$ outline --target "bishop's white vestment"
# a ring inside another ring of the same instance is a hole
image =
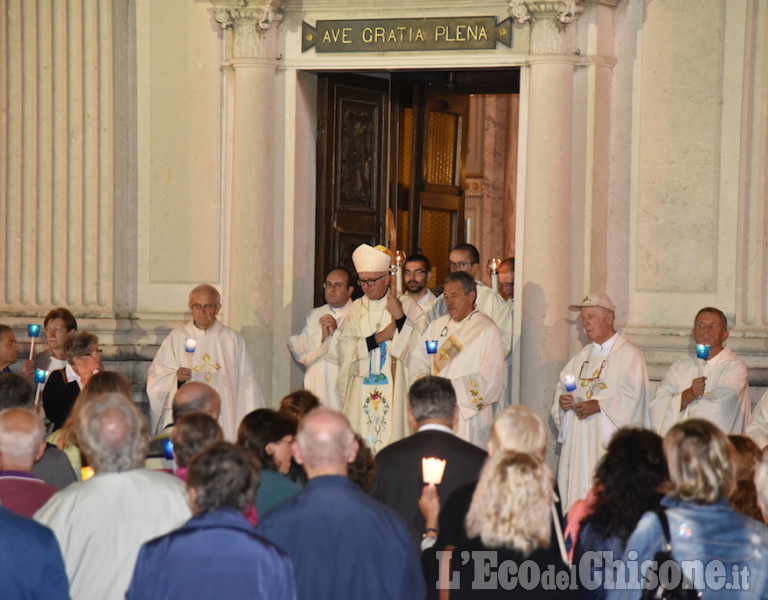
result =
[[[337,388],[342,405],[342,412],[348,417],[354,430],[363,437],[373,452],[377,452],[387,445],[404,437],[408,431],[407,419],[408,363],[412,347],[420,341],[425,325],[425,314],[405,295],[400,296],[406,318],[401,329],[395,333],[392,340],[383,342],[373,349],[368,348],[368,338],[389,325],[394,320],[386,308],[386,295],[378,300],[371,300],[364,296],[354,301],[342,330],[339,345],[340,367]]]
[[[585,498],[593,483],[594,471],[614,432],[624,426],[648,427],[650,423],[649,414],[649,383],[645,361],[642,352],[625,336],[619,332],[603,344],[590,343],[569,360],[561,372],[554,396],[551,414],[559,431],[558,442],[562,443],[558,472],[558,483],[564,513],[577,500]],[[571,393],[577,403],[584,400],[598,400],[601,411],[580,421],[573,410],[563,411],[559,405],[559,396]],[[562,380],[566,374],[575,375],[577,388],[572,392],[567,392]]]
[[[705,361],[697,358],[689,357],[677,361],[671,365],[659,386],[650,407],[652,428],[663,437],[675,423],[686,419],[697,418],[709,420],[727,434],[740,434],[749,422],[751,407],[747,366],[726,346],[714,357]],[[695,399],[681,412],[682,393],[701,374],[706,377],[705,391],[702,397]]]
[[[173,330],[161,345],[148,371],[147,378],[147,393],[150,401],[151,417],[151,432],[161,429],[170,422],[172,401],[178,389],[176,371],[181,367],[192,368],[192,381],[204,382],[214,388],[221,396],[221,411],[219,422],[227,440],[235,441],[240,420],[255,409],[265,407],[263,396],[255,376],[248,351],[240,334],[216,320],[207,330],[200,329],[191,321]],[[185,352],[185,340],[190,337],[197,341],[194,353]]]
[[[485,449],[493,420],[493,406],[503,399],[505,374],[504,350],[500,332],[495,323],[483,313],[475,310],[459,322],[453,321],[449,315],[442,316],[428,325],[419,344],[412,350],[410,366],[412,382],[419,378],[430,374],[450,379],[456,393],[459,412],[457,435],[463,439]],[[428,354],[426,346],[426,341],[437,341],[436,354]]]
[[[312,392],[320,399],[322,404],[338,411],[341,407],[336,387],[339,370],[339,362],[338,345],[343,325],[352,304],[350,299],[344,306],[335,309],[328,304],[312,310],[307,317],[306,323],[302,331],[290,337],[288,343],[288,347],[294,358],[306,367],[304,378],[304,388]],[[323,315],[331,315],[336,319],[337,328],[333,333],[322,340],[322,328],[319,321]]]

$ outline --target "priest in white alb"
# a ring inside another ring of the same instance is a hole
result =
[[[413,345],[418,343],[425,326],[425,315],[408,296],[402,295],[398,298],[396,290],[390,290],[390,276],[388,272],[391,261],[389,251],[382,246],[373,247],[362,243],[353,253],[353,261],[364,296],[354,301],[343,327],[339,344],[340,366],[337,388],[342,405],[342,411],[348,418],[352,426],[365,440],[374,453],[390,443],[402,438],[408,433],[407,418],[408,362]]]
[[[593,483],[594,471],[615,431],[624,426],[648,427],[650,423],[649,414],[649,384],[646,366],[642,352],[622,332],[617,332],[614,326],[615,307],[606,293],[588,295],[581,303],[568,306],[570,311],[580,311],[582,325],[591,342],[569,360],[562,371],[554,396],[551,414],[559,431],[558,442],[562,444],[557,478],[564,513],[576,501],[585,498]],[[573,390],[566,389],[566,382]]]
[[[672,364],[662,380],[650,405],[652,428],[663,436],[679,421],[692,418],[708,419],[727,434],[741,434],[749,422],[751,407],[747,366],[724,344],[729,335],[726,316],[721,310],[713,307],[705,307],[698,312],[694,320],[693,337],[696,344],[701,346],[707,358],[689,356]]]
[[[288,348],[295,359],[305,366],[304,388],[315,394],[324,405],[339,411],[341,407],[336,387],[339,370],[338,344],[343,325],[352,304],[351,296],[355,288],[350,275],[346,268],[340,267],[331,270],[327,275],[323,284],[324,294],[327,304],[310,311],[302,331],[289,337]]]
[[[147,393],[150,401],[152,433],[159,431],[170,421],[172,401],[177,389],[187,381],[201,381],[213,387],[221,396],[221,410],[219,421],[226,439],[234,441],[240,420],[251,411],[265,407],[263,396],[255,376],[249,354],[242,336],[232,329],[221,324],[216,318],[221,308],[220,295],[213,286],[201,285],[194,288],[189,295],[189,307],[192,313],[192,320],[173,330],[161,345],[148,371],[147,378]]]
[[[490,318],[475,308],[477,293],[475,280],[466,272],[456,271],[445,277],[444,296],[448,313],[429,324],[420,342],[412,352],[410,365],[412,381],[427,375],[435,375],[450,379],[456,393],[459,412],[457,435],[463,439],[485,449],[493,420],[493,406],[503,397],[505,370],[503,342],[498,327]]]

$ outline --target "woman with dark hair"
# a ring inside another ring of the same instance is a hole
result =
[[[657,508],[664,493],[659,489],[668,481],[669,475],[661,436],[649,430],[626,428],[618,431],[613,437],[596,471],[594,488],[595,496],[591,513],[582,520],[574,548],[574,564],[579,565],[586,552],[598,552],[596,561],[591,564],[591,581],[603,583],[594,590],[592,585],[580,588],[580,597],[585,598],[606,598],[607,581],[613,573],[602,568],[603,560],[609,557],[602,552],[613,552],[612,560],[618,560],[623,554],[626,542],[644,513]]]
[[[65,368],[57,370],[50,374],[43,393],[43,404],[47,419],[52,422],[54,431],[61,428],[69,415],[80,391],[100,368],[101,351],[98,347],[98,336],[86,331],[72,333],[67,339],[65,347],[67,358],[67,364]]]
[[[758,494],[755,482],[756,466],[761,457],[761,450],[752,439],[746,436],[733,434],[728,436],[734,450],[732,458],[735,471],[735,484],[729,495],[729,500],[733,509],[740,513],[753,518],[759,521],[763,521],[763,514],[758,502]]]
[[[255,503],[259,518],[263,517],[269,510],[298,494],[301,488],[285,476],[291,466],[292,448],[297,429],[297,421],[289,416],[270,409],[258,409],[245,416],[238,427],[237,444],[247,450],[260,462],[262,469],[261,483],[256,494]]]

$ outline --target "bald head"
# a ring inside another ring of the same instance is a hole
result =
[[[220,414],[221,402],[218,392],[210,386],[201,382],[187,382],[178,390],[172,404],[172,414],[174,422],[185,415],[197,412],[201,412],[207,414],[213,418],[218,420]]]
[[[320,407],[313,410],[306,414],[300,425],[294,449],[297,461],[304,465],[307,473],[310,478],[320,475],[334,474],[346,476],[348,464],[354,459],[358,448],[357,442],[349,422],[345,416],[331,409]]]
[[[40,458],[45,450],[44,433],[44,425],[42,419],[31,409],[17,407],[0,411],[0,458],[3,470],[13,470],[27,472],[31,472],[34,465]]]

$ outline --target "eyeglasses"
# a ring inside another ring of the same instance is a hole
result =
[[[327,281],[322,284],[323,289],[333,289],[340,290],[348,286],[348,284],[340,282],[333,283],[328,281]]]
[[[208,311],[213,311],[217,309],[218,304],[208,304],[202,305],[198,303],[189,305],[191,309],[198,312],[203,310]]]
[[[357,280],[359,285],[362,286],[372,286],[378,281],[387,275],[383,273],[383,275],[376,278],[362,280],[364,279],[359,279]]]
[[[465,268],[474,264],[479,264],[475,262],[456,262],[448,261],[447,265],[451,268],[462,270]]]
[[[588,367],[589,361],[585,360],[582,364],[579,375],[579,379],[583,381],[599,381],[603,369],[607,361],[603,360],[598,371],[591,377],[584,375],[584,371],[585,367]]]
[[[81,358],[85,358],[87,356],[94,358],[98,358],[102,356],[103,350],[101,349],[96,349],[98,350],[92,352],[81,355]]]
[[[417,269],[415,270],[404,270],[404,275],[408,276],[409,275],[415,275],[419,276],[424,275],[428,272],[422,269]]]

